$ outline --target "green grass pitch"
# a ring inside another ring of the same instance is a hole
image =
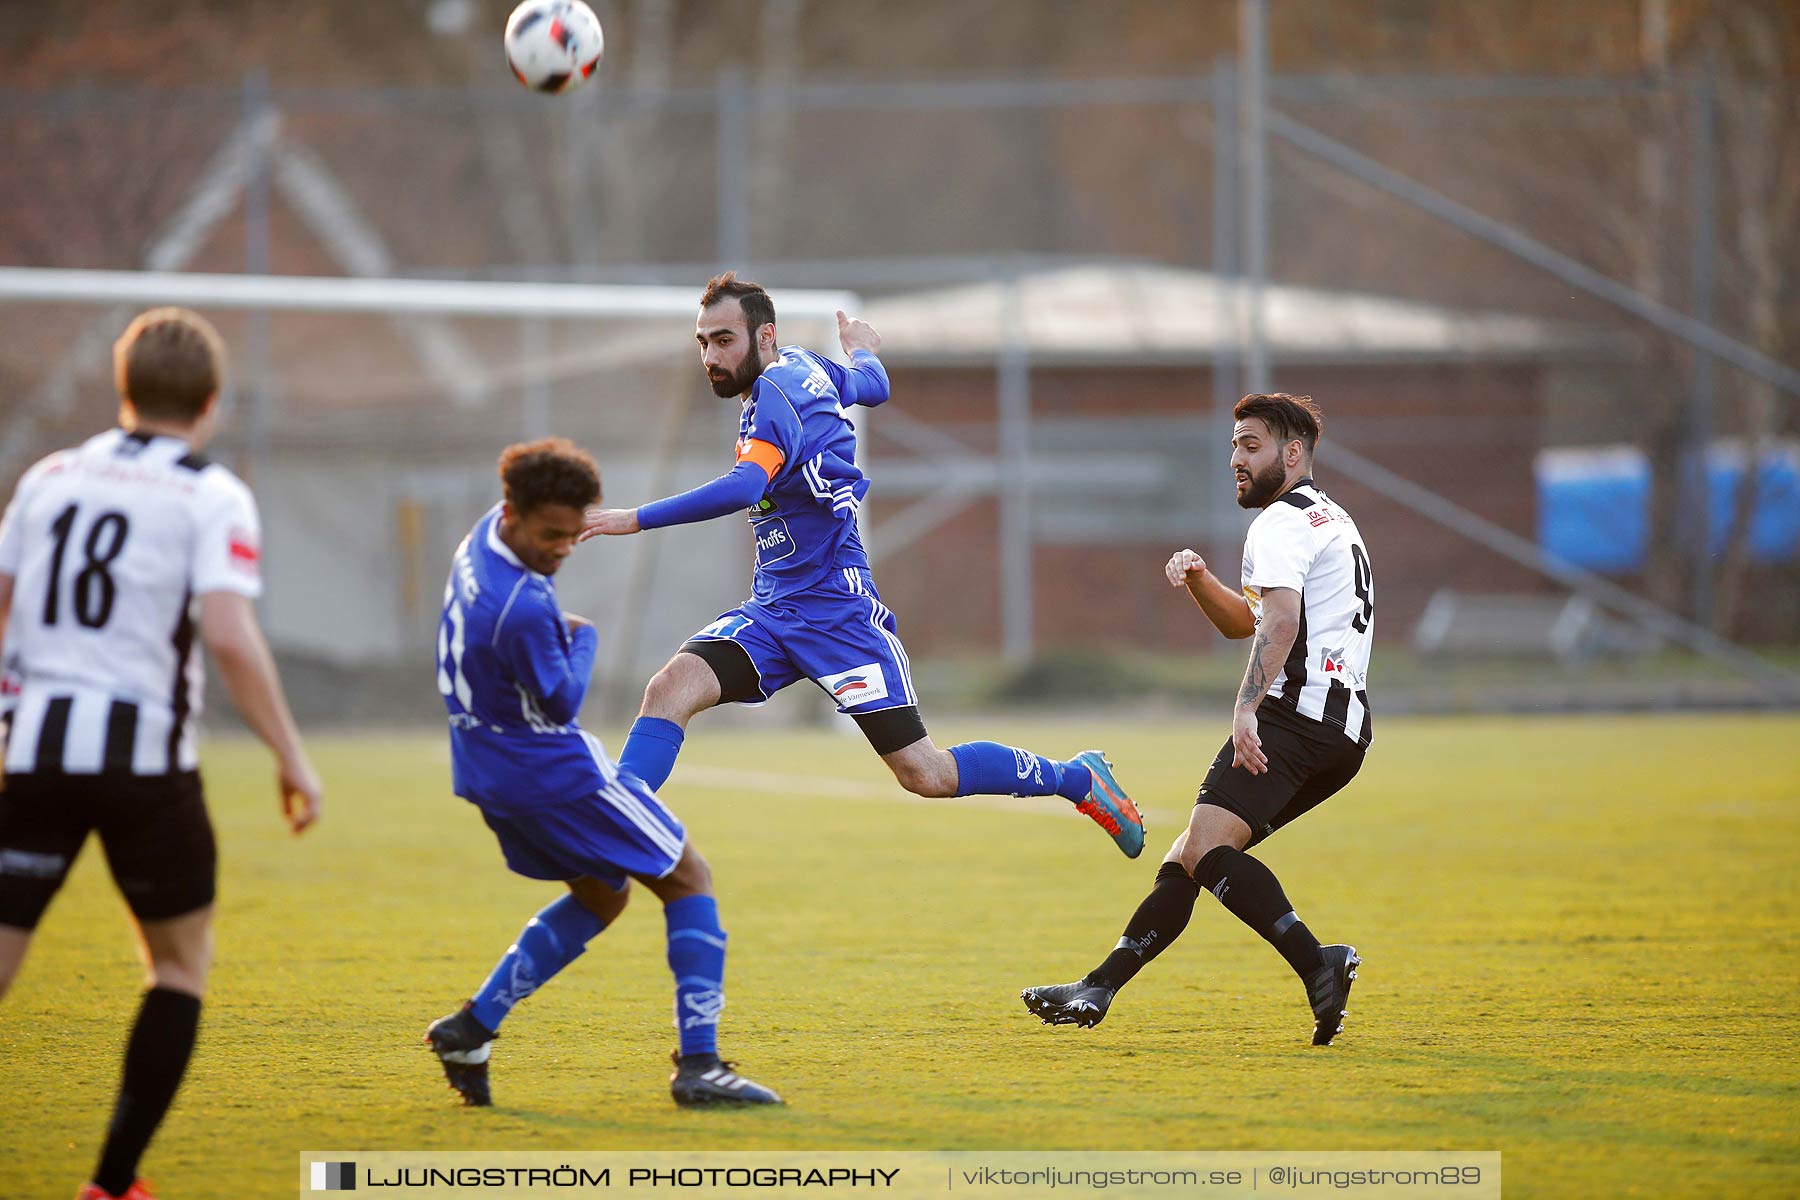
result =
[[[996,737],[1056,754],[1103,745],[1150,816],[1150,849],[1129,863],[1094,826],[1051,801],[921,802],[904,797],[854,734],[696,728],[666,795],[713,864],[731,944],[723,1049],[790,1100],[779,1112],[679,1112],[667,1100],[670,995],[656,901],[640,888],[621,922],[509,1021],[494,1053],[497,1108],[460,1110],[419,1041],[424,1025],[468,994],[551,888],[508,875],[475,811],[449,794],[442,736],[318,739],[315,752],[330,787],[325,823],[298,841],[281,832],[262,751],[234,741],[209,746],[208,782],[223,858],[217,961],[199,1051],[145,1171],[185,1200],[289,1194],[299,1151],[319,1149],[1500,1149],[1509,1196],[1793,1194],[1800,1189],[1800,951],[1800,717],[1767,716],[1383,721],[1368,766],[1351,788],[1260,850],[1318,935],[1357,943],[1366,961],[1339,1045],[1313,1050],[1301,988],[1275,954],[1204,896],[1184,937],[1125,992],[1099,1029],[1044,1028],[1016,1000],[1021,985],[1074,979],[1108,950],[1149,882],[1225,729],[1213,713],[1192,721],[940,721],[936,738]],[[127,1019],[141,984],[119,905],[91,843],[0,1010],[0,1196],[59,1197],[86,1178],[108,1115]]]

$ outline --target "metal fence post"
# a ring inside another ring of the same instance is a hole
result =
[[[715,93],[717,197],[716,224],[718,262],[728,268],[748,263],[750,246],[749,177],[750,164],[748,151],[750,90],[741,67],[729,64],[720,73]]]
[[[538,440],[551,435],[550,384],[542,369],[550,350],[550,329],[542,317],[528,316],[520,320],[520,352],[524,389],[520,411],[520,435],[525,441]]]
[[[1218,312],[1217,333],[1213,348],[1210,430],[1217,440],[1221,464],[1233,424],[1232,417],[1240,380],[1236,338],[1227,331],[1236,330],[1241,280],[1237,268],[1237,216],[1238,210],[1236,69],[1230,57],[1216,58],[1210,87],[1213,130],[1212,263]],[[1228,554],[1239,531],[1236,518],[1235,488],[1229,474],[1222,468],[1206,477],[1215,481],[1207,489],[1210,539],[1209,556]]]
[[[248,388],[238,393],[244,400],[246,473],[258,483],[269,460],[272,410],[271,318],[267,311],[252,309],[246,316],[245,359]],[[267,275],[270,270],[270,162],[265,148],[255,149],[245,180],[243,197],[244,209],[245,270],[248,275]],[[266,73],[260,67],[246,73],[243,84],[244,128],[256,128],[271,108]]]
[[[1713,357],[1705,348],[1694,348],[1692,388],[1687,410],[1680,483],[1691,567],[1691,604],[1694,621],[1707,627],[1712,625],[1716,583],[1712,560],[1712,491],[1708,474],[1708,454],[1716,434],[1716,371]],[[1688,90],[1692,150],[1689,170],[1692,231],[1691,260],[1692,316],[1703,326],[1716,327],[1719,271],[1716,180],[1719,169],[1717,134],[1717,91],[1710,62],[1695,75]],[[1756,465],[1750,462],[1745,468],[1753,473]]]
[[[1267,106],[1267,12],[1265,0],[1240,0],[1241,73],[1239,77],[1243,203],[1241,217],[1243,280],[1247,333],[1244,362],[1244,387],[1247,392],[1266,392],[1270,374],[1264,306],[1268,269],[1268,230],[1265,114]]]
[[[1010,272],[1001,298],[997,412],[1002,487],[999,492],[1001,633],[1003,657],[1011,665],[1029,662],[1034,648],[1034,536],[1030,490],[1030,364],[1023,289],[1016,268]]]

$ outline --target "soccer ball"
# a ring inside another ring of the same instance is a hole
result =
[[[503,37],[507,62],[520,82],[531,89],[555,95],[572,91],[593,74],[603,53],[603,32],[597,17],[583,0],[525,0],[510,14]]]

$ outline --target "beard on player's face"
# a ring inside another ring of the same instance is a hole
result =
[[[761,366],[756,361],[755,348],[752,344],[735,368],[731,369],[720,366],[709,369],[708,376],[712,389],[718,397],[727,398],[739,396],[750,390],[761,371]]]
[[[1286,481],[1286,470],[1281,456],[1277,455],[1259,469],[1247,463],[1239,466],[1236,471],[1240,486],[1237,496],[1237,502],[1242,509],[1264,508],[1283,492]]]
[[[710,386],[719,398],[730,398],[746,394],[763,371],[757,341],[741,334],[734,339],[735,345],[743,348],[742,356],[735,365],[719,362],[706,367]]]

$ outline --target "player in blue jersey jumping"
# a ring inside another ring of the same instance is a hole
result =
[[[756,549],[752,598],[695,634],[650,682],[619,762],[655,789],[668,779],[692,716],[721,702],[761,702],[799,679],[812,679],[851,716],[905,789],[922,796],[1061,794],[1104,828],[1126,855],[1136,858],[1145,842],[1141,817],[1099,751],[1085,751],[1063,762],[992,742],[971,742],[940,750],[927,735],[893,613],[880,600],[860,538],[857,516],[870,484],[856,464],[854,431],[845,407],[879,405],[889,397],[889,381],[877,353],[881,339],[869,325],[838,312],[839,338],[852,363],[846,368],[798,346],[778,346],[773,303],[764,289],[729,272],[710,281],[702,297],[696,332],[704,368],[717,396],[743,398],[735,464],[729,472],[691,491],[630,509],[588,509],[582,537],[629,534],[747,511]]]
[[[455,792],[476,805],[496,836],[509,869],[529,878],[566,883],[570,891],[532,917],[468,1004],[431,1025],[426,1036],[451,1085],[469,1106],[491,1104],[487,1065],[492,1041],[510,1010],[573,960],[626,906],[630,877],[640,880],[664,905],[679,1044],[670,1092],[679,1105],[781,1103],[777,1094],[738,1075],[717,1056],[716,1029],[722,1008],[726,934],[720,926],[708,865],[686,838],[683,825],[631,771],[613,763],[600,742],[576,723],[594,660],[598,636],[592,623],[559,609],[552,577],[575,546],[585,509],[600,499],[599,475],[591,458],[563,438],[509,446],[498,463],[505,499],[481,518],[457,549],[447,585],[438,639],[438,685],[448,708]]]

